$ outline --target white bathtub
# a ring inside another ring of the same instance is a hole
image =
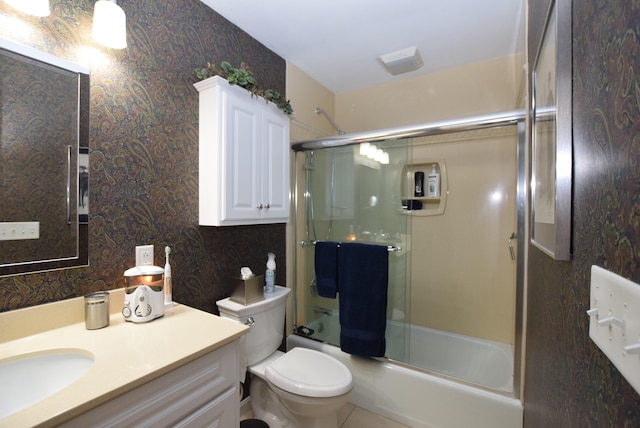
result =
[[[341,351],[338,347],[296,335],[291,335],[287,337],[288,349],[298,346],[316,349],[333,356],[347,365],[354,375],[356,386],[351,400],[353,404],[413,427],[436,428],[522,428],[522,407],[520,401],[500,392],[493,392],[438,375],[426,373],[383,360],[355,357]],[[507,345],[495,346],[495,342],[483,343],[479,340],[411,326],[412,343],[399,352],[409,352],[409,363],[446,374],[449,370],[456,372],[455,377],[504,391],[510,391],[512,383],[513,362]],[[322,340],[334,341],[337,334],[337,328],[326,328],[337,318],[335,314],[330,317],[324,316],[308,325],[315,330],[319,327]],[[403,333],[399,330],[386,336],[393,340]],[[389,323],[389,329],[400,328],[399,324]],[[471,360],[482,364],[470,365],[464,362]],[[416,359],[424,360],[431,357],[431,362],[420,361],[418,365]],[[469,359],[470,352],[475,352],[477,356]]]
[[[387,348],[386,356],[391,359],[405,363],[411,366],[434,372],[496,390],[513,393],[513,350],[510,345],[437,330],[429,328],[390,321],[387,325]],[[315,331],[312,338],[332,344],[339,344],[339,319],[338,312],[334,310],[330,315],[323,315],[305,325]]]
[[[394,347],[394,340],[403,341],[402,333],[404,330],[410,339],[405,351],[408,359],[400,355],[394,358],[393,354],[387,356],[399,361],[406,362],[411,366],[417,367],[452,377],[488,388],[509,393],[513,393],[513,350],[510,345],[437,330],[429,328],[411,325],[405,329],[399,323],[387,323],[390,331],[387,349],[397,349],[402,346],[402,342]]]

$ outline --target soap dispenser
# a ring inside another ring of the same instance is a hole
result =
[[[431,173],[428,175],[427,184],[427,197],[440,197],[440,175],[436,169],[436,164],[433,164]]]

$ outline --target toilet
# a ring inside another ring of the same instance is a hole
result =
[[[240,339],[240,379],[244,379],[247,369],[252,375],[250,391],[251,404],[255,417],[268,423],[270,428],[294,427],[299,428],[338,428],[337,411],[348,402],[354,385],[353,376],[346,366],[332,357],[315,350],[303,348],[295,348],[285,353],[278,350],[283,338],[286,302],[290,289],[276,285],[274,293],[265,294],[265,299],[246,306],[232,301],[228,298],[216,302],[221,316],[252,326],[250,332]]]

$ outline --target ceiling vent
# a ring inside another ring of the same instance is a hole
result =
[[[423,61],[417,48],[414,46],[382,55],[378,58],[386,68],[392,75],[396,75],[416,70],[423,66]]]

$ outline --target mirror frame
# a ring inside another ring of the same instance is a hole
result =
[[[531,167],[531,243],[555,260],[570,260],[572,256],[571,238],[572,214],[572,75],[571,2],[567,0],[551,0],[532,70],[531,119],[532,158]],[[552,203],[545,203],[542,196],[546,196]],[[543,154],[552,155],[553,160],[548,160]],[[548,180],[535,180],[547,176]]]
[[[0,37],[0,48],[74,73],[78,74],[78,109],[78,136],[77,149],[79,153],[80,147],[89,148],[90,93],[90,69],[16,42]],[[76,219],[78,230],[77,252],[75,257],[67,257],[56,259],[27,261],[18,263],[10,263],[0,266],[0,277],[55,270],[87,266],[89,265],[88,248],[88,224]],[[76,164],[76,174],[78,169]]]

